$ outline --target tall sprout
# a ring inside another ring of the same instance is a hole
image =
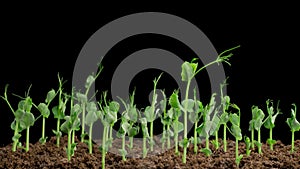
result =
[[[221,94],[221,108],[222,106],[220,120],[220,125],[223,125],[223,147],[225,153],[227,150],[227,123],[229,120],[229,113],[230,101],[230,97],[226,95],[225,97],[223,94],[223,89],[226,84],[226,79],[224,82],[220,84]]]
[[[207,67],[216,63],[218,64],[224,62],[230,65],[229,60],[229,59],[233,54],[231,53],[227,55],[224,55],[227,53],[241,46],[237,46],[230,49],[226,50],[219,55],[218,55],[217,59],[209,63],[198,69],[198,64],[196,63],[194,58],[191,62],[184,62],[181,67],[182,68],[181,77],[182,81],[187,82],[186,90],[185,92],[185,96],[184,100],[188,100],[189,98],[189,90],[192,79],[202,70],[203,70]],[[187,121],[188,115],[187,117],[188,108],[188,104],[184,104],[186,105],[183,105],[182,109],[184,117],[184,134],[183,143],[184,147],[183,151],[183,155],[182,159],[183,163],[186,163],[186,157],[188,141],[187,134]]]
[[[291,140],[291,153],[295,152],[294,151],[294,134],[296,131],[300,131],[300,124],[297,119],[296,117],[296,113],[297,109],[296,104],[293,104],[291,105],[295,108],[293,109],[292,107],[291,112],[291,117],[289,118],[287,118],[286,122],[290,128],[291,130],[292,135]]]

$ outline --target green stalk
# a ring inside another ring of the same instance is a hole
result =
[[[236,139],[235,153],[236,159],[238,158],[238,139]]]
[[[294,132],[296,131],[292,130],[292,136],[291,149],[291,153],[295,152],[294,151]]]
[[[81,142],[84,142],[85,126],[85,123],[84,125],[85,119],[85,103],[82,103],[82,120],[83,124],[80,126],[82,126],[81,133]]]
[[[57,137],[56,144],[58,148],[60,145],[60,137],[57,133]],[[59,132],[60,128],[60,120],[58,117],[57,122],[57,132]],[[59,109],[59,111],[60,111],[60,110]]]
[[[187,140],[187,104],[185,104],[184,107],[184,140]],[[187,147],[188,146],[184,145],[183,154],[182,160],[184,164],[186,163],[186,159]],[[188,94],[191,80],[190,82],[190,79],[187,83],[186,91],[185,100],[188,100]]]
[[[196,130],[198,125],[196,124],[199,122],[196,121],[194,125],[194,152],[196,155],[198,150],[197,141],[198,137],[197,134],[197,130]]]
[[[147,154],[146,140],[146,137],[143,137],[143,158],[145,158]]]
[[[92,154],[92,132],[93,122],[90,126],[89,131],[89,153]]]
[[[219,148],[218,135],[218,131],[215,131],[215,144],[217,150]]]
[[[223,144],[224,148],[224,152],[228,151],[227,150],[227,138],[226,133],[227,125],[225,124],[223,124],[223,134],[224,132],[223,137],[223,142],[224,146]]]
[[[67,154],[68,161],[72,160],[71,159],[71,154],[72,156],[71,151],[71,134],[72,130],[68,131],[68,141]]]
[[[258,145],[259,143],[258,149],[258,153],[261,154],[262,152],[261,147],[260,143],[261,145],[261,133],[259,128],[258,133]]]
[[[30,129],[29,131],[30,127],[27,127],[26,130],[26,146],[25,151],[28,152],[29,150],[29,136],[30,132],[29,134]]]
[[[210,136],[206,135],[206,149],[209,149],[209,137]]]
[[[15,123],[15,127],[14,136],[17,136],[18,134],[19,122],[16,121]],[[15,152],[17,147],[18,140],[14,140],[12,148],[12,151]]]
[[[106,132],[107,134],[107,128],[105,125],[103,131],[102,146],[102,169],[105,169],[105,157],[106,153],[105,149],[106,145],[105,147],[106,141],[106,136],[107,138],[106,134],[107,136]]]
[[[178,134],[176,133],[174,134],[175,146],[175,154],[178,155],[179,154],[178,147]]]
[[[162,140],[162,150],[166,149],[165,148],[165,137],[166,139],[165,130],[165,124],[163,124],[163,131],[162,135],[163,133]]]
[[[125,150],[125,134],[122,138],[122,150],[126,151]],[[122,155],[122,160],[125,161],[126,161],[126,158],[124,152]]]
[[[269,134],[270,140],[274,140],[272,138],[272,128],[270,128]],[[270,150],[273,150],[273,144],[271,142],[270,146]]]
[[[253,150],[254,148],[254,129],[252,129],[251,132],[251,146]]]
[[[169,145],[171,144],[170,141],[170,137],[168,133],[167,138],[167,149],[170,149],[171,146]],[[167,130],[169,133],[170,127],[170,125],[167,125]]]
[[[153,140],[154,142],[153,137],[153,122],[151,122],[150,125],[150,136],[151,142],[150,147],[150,151],[153,151]]]
[[[42,122],[42,138],[44,141],[45,137],[45,117],[43,117]],[[41,143],[44,144],[45,144],[45,142]]]
[[[131,150],[133,147],[133,137],[129,137],[130,145],[131,146],[129,146]]]
[[[75,143],[75,130],[73,130],[72,133],[72,144]]]

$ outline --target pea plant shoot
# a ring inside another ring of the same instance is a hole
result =
[[[293,109],[292,107],[291,111],[291,117],[289,118],[287,118],[286,122],[290,128],[291,130],[292,135],[291,138],[292,136],[291,141],[291,153],[295,152],[294,151],[294,134],[295,132],[300,130],[300,124],[296,118],[296,113],[297,109],[296,104],[292,104],[292,106],[295,108]]]
[[[221,93],[220,91],[221,95],[221,106],[222,106],[220,118],[220,125],[223,125],[223,148],[225,153],[227,150],[227,133],[226,135],[227,127],[227,123],[229,120],[229,115],[228,111],[230,106],[230,97],[226,95],[225,97],[223,94],[223,89],[226,84],[226,80],[220,85]]]
[[[237,113],[230,114],[229,116],[229,120],[231,123],[231,127],[229,131],[231,132],[231,133],[235,138],[235,153],[236,163],[238,167],[239,165],[239,164],[243,156],[244,155],[239,155],[238,146],[238,142],[243,139],[240,127],[240,119],[241,115],[240,112],[240,108],[235,104],[231,104],[231,107],[237,110]]]
[[[95,76],[94,73],[93,73],[87,77],[85,84],[85,91],[84,93],[78,92],[77,95],[78,101],[80,102],[82,109],[82,121],[85,122],[85,118],[86,114],[85,115],[86,109],[86,108],[88,101],[88,96],[90,88],[102,71],[103,69],[102,65],[99,65],[99,67],[98,71]],[[81,142],[84,142],[84,139],[86,135],[85,130],[85,124],[82,124],[81,127]]]
[[[265,120],[264,125],[265,128],[269,129],[269,139],[268,137],[267,142],[270,146],[270,150],[273,150],[273,146],[276,142],[276,140],[273,140],[272,135],[272,130],[275,126],[275,120],[278,115],[281,114],[281,113],[278,107],[279,107],[279,100],[277,106],[277,111],[275,115],[274,112],[273,103],[272,101],[268,99],[266,102],[267,108],[268,116]],[[270,106],[268,105],[271,104]]]
[[[45,137],[45,132],[46,118],[48,118],[50,114],[49,106],[51,102],[55,97],[57,93],[56,93],[54,89],[51,89],[47,94],[45,101],[45,103],[41,103],[38,105],[38,109],[40,112],[42,116],[42,136],[39,141],[40,141],[41,144],[45,144],[45,143],[47,139],[47,137]]]
[[[256,145],[258,148],[258,153],[260,154],[262,153],[261,146],[262,146],[261,139],[261,127],[263,124],[263,120],[265,116],[262,110],[257,107],[259,106],[252,106],[252,120],[248,123],[250,124],[249,129],[251,132],[251,136],[252,148],[254,148],[254,143],[256,143]],[[257,141],[254,140],[254,130],[256,130],[258,132],[257,135]]]
[[[58,73],[59,86],[58,93],[58,105],[53,107],[52,109],[52,113],[53,113],[55,119],[57,119],[57,123],[56,130],[53,130],[53,132],[56,136],[56,144],[58,148],[60,145],[60,138],[62,135],[62,134],[60,130],[61,123],[60,125],[60,120],[64,119],[65,115],[66,105],[68,100],[68,96],[67,95],[63,95],[63,88],[62,88],[64,83],[66,82],[61,78],[60,77]]]
[[[181,76],[181,80],[187,83],[184,100],[186,104],[183,105],[181,109],[183,110],[184,120],[184,136],[183,141],[184,145],[183,156],[183,163],[186,163],[186,157],[188,141],[187,134],[187,121],[188,103],[189,95],[188,97],[190,85],[192,80],[200,71],[205,69],[207,67],[216,63],[219,64],[223,62],[227,63],[230,66],[229,59],[233,54],[231,53],[227,55],[223,55],[239,47],[241,46],[237,46],[230,49],[226,50],[219,55],[218,55],[217,59],[209,63],[198,69],[198,65],[199,64],[195,63],[196,59],[194,59],[190,62],[185,61],[182,65],[181,67],[182,69]]]
[[[15,111],[12,107],[9,101],[8,102],[7,91],[8,85],[6,85],[5,88],[4,96],[1,96],[2,99],[5,100],[15,117],[14,121],[11,124],[11,129],[14,130],[14,134],[12,138],[13,143],[12,150],[14,152],[16,151],[17,147],[17,146],[21,147],[21,142],[20,144],[19,139],[21,136],[20,132],[25,129],[26,129],[26,144],[25,151],[29,151],[29,135],[30,127],[34,125],[35,119],[34,115],[31,112],[32,104],[33,106],[32,100],[29,96],[29,91],[31,87],[31,85],[29,88],[27,93],[25,93],[25,98],[19,97],[23,99],[18,103],[18,109]]]
[[[163,125],[163,130],[161,142],[162,142],[162,148],[164,151],[165,147],[165,142],[167,142],[167,149],[170,149],[171,143],[170,137],[173,136],[173,133],[170,127],[171,127],[171,120],[172,120],[168,113],[167,108],[167,98],[164,92],[163,91],[161,92],[163,96],[163,100],[160,101],[161,111],[162,109],[162,114],[160,115],[161,121],[161,122]]]
[[[179,119],[182,114],[182,113],[179,107],[180,103],[178,97],[178,90],[175,90],[172,94],[169,99],[169,104],[171,107],[167,112],[167,113],[171,120],[172,118],[172,123],[171,125],[174,131],[174,135],[175,149],[175,154],[178,155],[179,155],[178,146],[179,145],[178,138],[179,133],[183,131],[183,123],[179,121]]]
[[[218,109],[216,109],[216,103],[215,99],[216,93],[212,94],[209,104],[206,105],[203,112],[203,123],[196,129],[200,136],[205,138],[205,148],[201,149],[201,153],[202,151],[206,156],[210,156],[212,153],[212,152],[209,147],[209,137],[216,131],[220,120],[218,116],[217,115]]]
[[[119,98],[124,106],[126,110],[124,114],[124,116],[126,119],[129,125],[126,125],[127,135],[128,133],[130,143],[129,144],[129,148],[132,149],[133,147],[133,140],[134,136],[138,134],[140,129],[138,125],[136,123],[138,122],[139,116],[139,112],[137,109],[135,103],[134,105],[134,100],[135,90],[134,90],[130,97],[130,103],[128,104],[121,98]]]
[[[70,116],[64,116],[65,122],[60,126],[61,132],[62,130],[65,134],[66,132],[68,137],[67,148],[67,157],[70,162],[71,157],[74,153],[74,149],[75,149],[77,143],[72,143],[71,138],[72,140],[72,135],[71,135],[74,130],[79,130],[81,122],[78,116],[82,110],[81,111],[81,107],[77,104],[73,106],[72,107],[71,111]]]
[[[153,151],[154,142],[153,137],[153,123],[156,118],[157,114],[159,110],[160,109],[156,109],[157,97],[158,96],[156,92],[156,90],[157,84],[162,75],[161,73],[158,77],[153,80],[154,86],[152,99],[151,106],[147,106],[145,109],[145,116],[147,120],[150,124],[150,151]]]

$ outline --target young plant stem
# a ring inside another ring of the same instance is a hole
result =
[[[258,153],[261,154],[262,153],[261,144],[261,132],[259,128],[258,133]]]
[[[224,152],[228,151],[227,150],[227,138],[226,134],[227,126],[226,124],[223,124],[223,142]]]
[[[291,149],[291,153],[295,152],[294,151],[294,132],[296,131],[292,130],[291,133],[292,131],[292,136]]]
[[[218,149],[219,148],[218,135],[218,130],[216,130],[215,133],[215,148]]]
[[[254,138],[254,129],[252,129],[251,132],[251,148],[254,149],[254,141],[255,143]]]
[[[106,137],[107,133],[106,135],[107,131],[107,127],[105,125],[103,130],[102,145],[102,169],[105,169],[105,161],[106,147],[105,143],[106,145],[106,139],[107,135]]]
[[[206,149],[209,149],[209,137],[210,136],[206,135]]]
[[[197,120],[194,125],[194,153],[197,154],[198,148],[197,143],[198,145],[197,140],[198,142],[197,129],[196,131],[198,124]]]
[[[15,123],[15,127],[14,136],[17,136],[18,134],[19,122],[16,121]],[[17,148],[17,146],[18,140],[14,140],[12,148],[12,151],[15,152]]]
[[[238,149],[239,145],[238,144],[239,140],[236,138],[235,151],[235,156],[237,160],[239,157],[239,153]],[[238,163],[237,165],[239,165]]]
[[[44,140],[45,136],[45,117],[43,117],[42,120],[42,137]],[[44,144],[44,143],[43,142],[43,144]]]
[[[147,155],[147,147],[146,145],[147,141],[146,143],[147,139],[146,137],[143,137],[143,157],[144,159]]]
[[[153,122],[151,122],[150,125],[150,135],[151,143],[153,143]],[[153,151],[153,144],[150,144],[150,151]]]
[[[85,123],[84,125],[85,119],[85,103],[83,103],[81,104],[82,108],[82,120],[83,124],[81,126],[81,142],[84,142],[85,128]]]
[[[92,133],[93,123],[92,123],[89,128],[89,142],[88,144],[89,148],[89,153],[92,154]]]
[[[29,150],[29,140],[30,134],[29,130],[30,132],[30,127],[27,127],[26,130],[26,146],[25,151],[28,152]]]
[[[184,140],[187,140],[187,104],[185,104],[184,107]],[[188,146],[184,145],[183,154],[182,160],[184,164],[186,163],[186,159],[187,147]],[[192,81],[188,81],[187,84],[186,91],[185,100],[188,100],[188,95],[190,86],[190,82]]]
[[[271,141],[272,139],[272,128],[270,128],[269,133],[269,137]],[[270,144],[270,150],[273,150],[273,144]]]
[[[130,144],[129,147],[131,150],[133,147],[133,137],[129,137]]]
[[[167,142],[167,149],[170,149],[171,145],[170,137],[168,133]],[[167,125],[167,130],[169,133],[170,129],[170,125]]]
[[[57,137],[56,144],[58,148],[60,145],[60,137],[58,134]],[[58,117],[57,122],[57,132],[59,132],[60,128],[60,120]],[[60,110],[59,109],[59,111],[60,111]]]
[[[71,154],[72,156],[71,151],[71,134],[72,130],[71,130],[69,131],[68,132],[68,139],[67,152],[67,156],[69,162],[71,159]]]
[[[122,136],[122,150],[125,151],[126,150],[125,147],[125,136],[126,135]],[[126,157],[124,153],[122,153],[122,160],[125,161],[126,161]]]

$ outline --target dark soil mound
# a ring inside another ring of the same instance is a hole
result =
[[[72,169],[81,168],[101,168],[101,154],[96,144],[94,147],[93,154],[89,154],[87,145],[83,143],[78,143],[75,153],[70,162],[67,160],[65,147],[66,145],[67,138],[63,137],[61,140],[61,146],[57,148],[55,138],[53,137],[44,145],[37,143],[30,145],[30,150],[27,152],[19,148],[16,152],[11,152],[11,145],[0,148],[0,168],[20,168],[24,169],[28,168],[33,169],[68,168]],[[122,161],[122,157],[112,153],[107,153],[106,158],[106,168],[126,168],[130,169],[134,168],[138,169],[143,168],[201,168],[237,168],[235,161],[235,141],[228,140],[227,152],[223,151],[222,146],[217,150],[211,147],[213,154],[207,158],[203,153],[193,154],[193,145],[190,145],[187,155],[187,164],[182,164],[181,160],[182,160],[181,156],[176,156],[173,148],[163,153],[152,155],[150,152],[148,157],[144,159],[140,158],[129,158],[125,161]],[[252,151],[250,156],[246,156],[245,144],[243,142],[239,143],[239,153],[244,155],[240,163],[239,168],[300,168],[300,140],[296,140],[295,145],[296,151],[292,154],[290,153],[291,145],[285,145],[279,141],[274,145],[274,149],[272,152],[267,145],[263,144],[262,150],[263,154],[259,155],[256,149]],[[140,147],[135,147],[131,153],[138,152],[139,155],[141,151]],[[204,142],[198,145],[199,149],[204,148]]]

